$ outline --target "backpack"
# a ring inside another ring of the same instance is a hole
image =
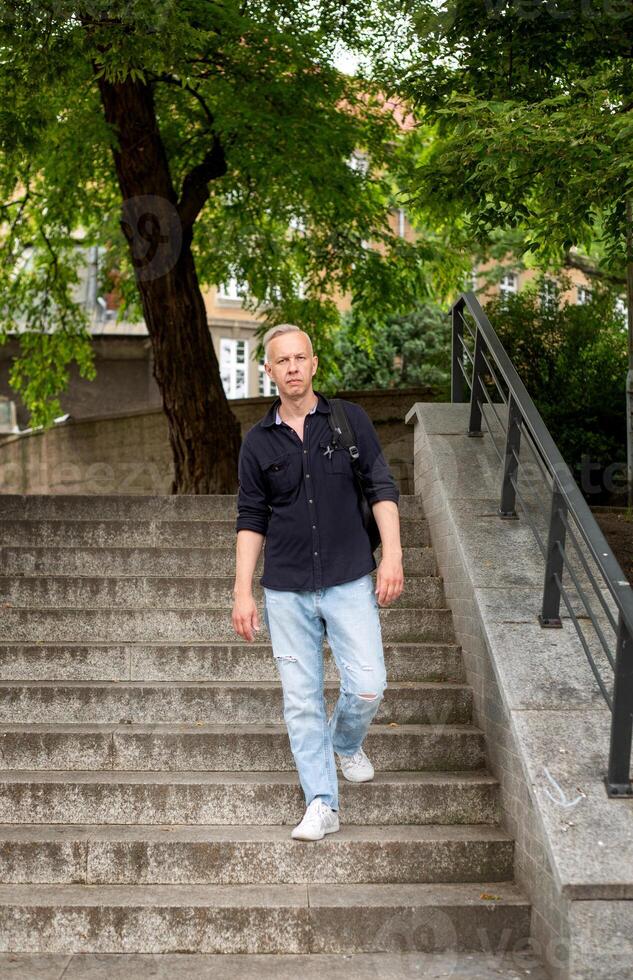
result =
[[[364,480],[359,463],[360,456],[355,435],[350,423],[342,400],[334,398],[329,400],[331,410],[328,420],[334,437],[333,442],[347,450],[349,454],[355,481],[363,523],[369,538],[372,552],[376,550],[381,542],[380,533],[371,506],[368,501],[365,492]]]

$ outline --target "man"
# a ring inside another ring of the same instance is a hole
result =
[[[398,508],[399,492],[385,462],[374,427],[361,406],[344,402],[354,432],[367,493],[380,532],[382,552],[375,591],[370,573],[376,566],[361,515],[349,452],[337,444],[329,424],[329,401],[312,388],[318,362],[307,334],[291,324],[274,327],[265,335],[265,370],[276,384],[280,396],[265,417],[248,432],[240,450],[236,561],[233,618],[234,630],[250,643],[260,626],[252,589],[253,575],[264,540],[264,613],[283,690],[284,718],[306,803],[306,814],[290,835],[295,839],[316,840],[339,829],[337,779],[334,752],[338,755],[344,777],[357,783],[373,778],[374,768],[361,746],[387,685],[377,605],[391,604],[402,592],[403,577]],[[341,678],[339,699],[328,722],[323,687],[323,639],[326,634]]]

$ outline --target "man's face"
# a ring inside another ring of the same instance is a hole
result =
[[[265,370],[276,384],[280,394],[292,398],[300,398],[312,389],[312,378],[317,370],[318,358],[311,354],[309,338],[302,332],[293,331],[274,338],[268,345],[268,359],[265,364]]]

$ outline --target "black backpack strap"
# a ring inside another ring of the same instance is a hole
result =
[[[360,455],[356,442],[356,437],[344,407],[344,403],[339,399],[334,398],[329,400],[331,412],[328,417],[329,424],[332,431],[334,443],[345,449],[349,452],[354,480],[356,486],[363,523],[369,537],[372,553],[381,543],[380,533],[373,514],[372,509],[365,495],[364,481],[359,460]]]
[[[359,451],[357,447],[355,434],[351,426],[343,404],[341,400],[336,398],[329,399],[330,411],[328,420],[333,433],[335,443],[348,450],[353,464],[359,459]]]

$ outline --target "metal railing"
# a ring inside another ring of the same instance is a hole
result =
[[[610,798],[630,798],[633,794],[630,771],[633,727],[633,592],[568,467],[473,291],[462,293],[452,307],[452,402],[470,402],[469,436],[481,438],[483,422],[503,469],[500,491],[499,515],[506,519],[517,519],[517,502],[535,536],[544,559],[543,597],[538,620],[542,628],[561,628],[560,605],[564,601],[594,676],[611,712],[610,748],[605,784]],[[522,443],[530,453],[540,478],[550,488],[549,508],[542,508],[542,481],[530,505],[525,480],[519,488],[519,475],[528,469],[519,456]],[[562,580],[566,570],[571,579],[582,610]],[[532,516],[535,503],[536,515],[545,518],[542,534]]]

